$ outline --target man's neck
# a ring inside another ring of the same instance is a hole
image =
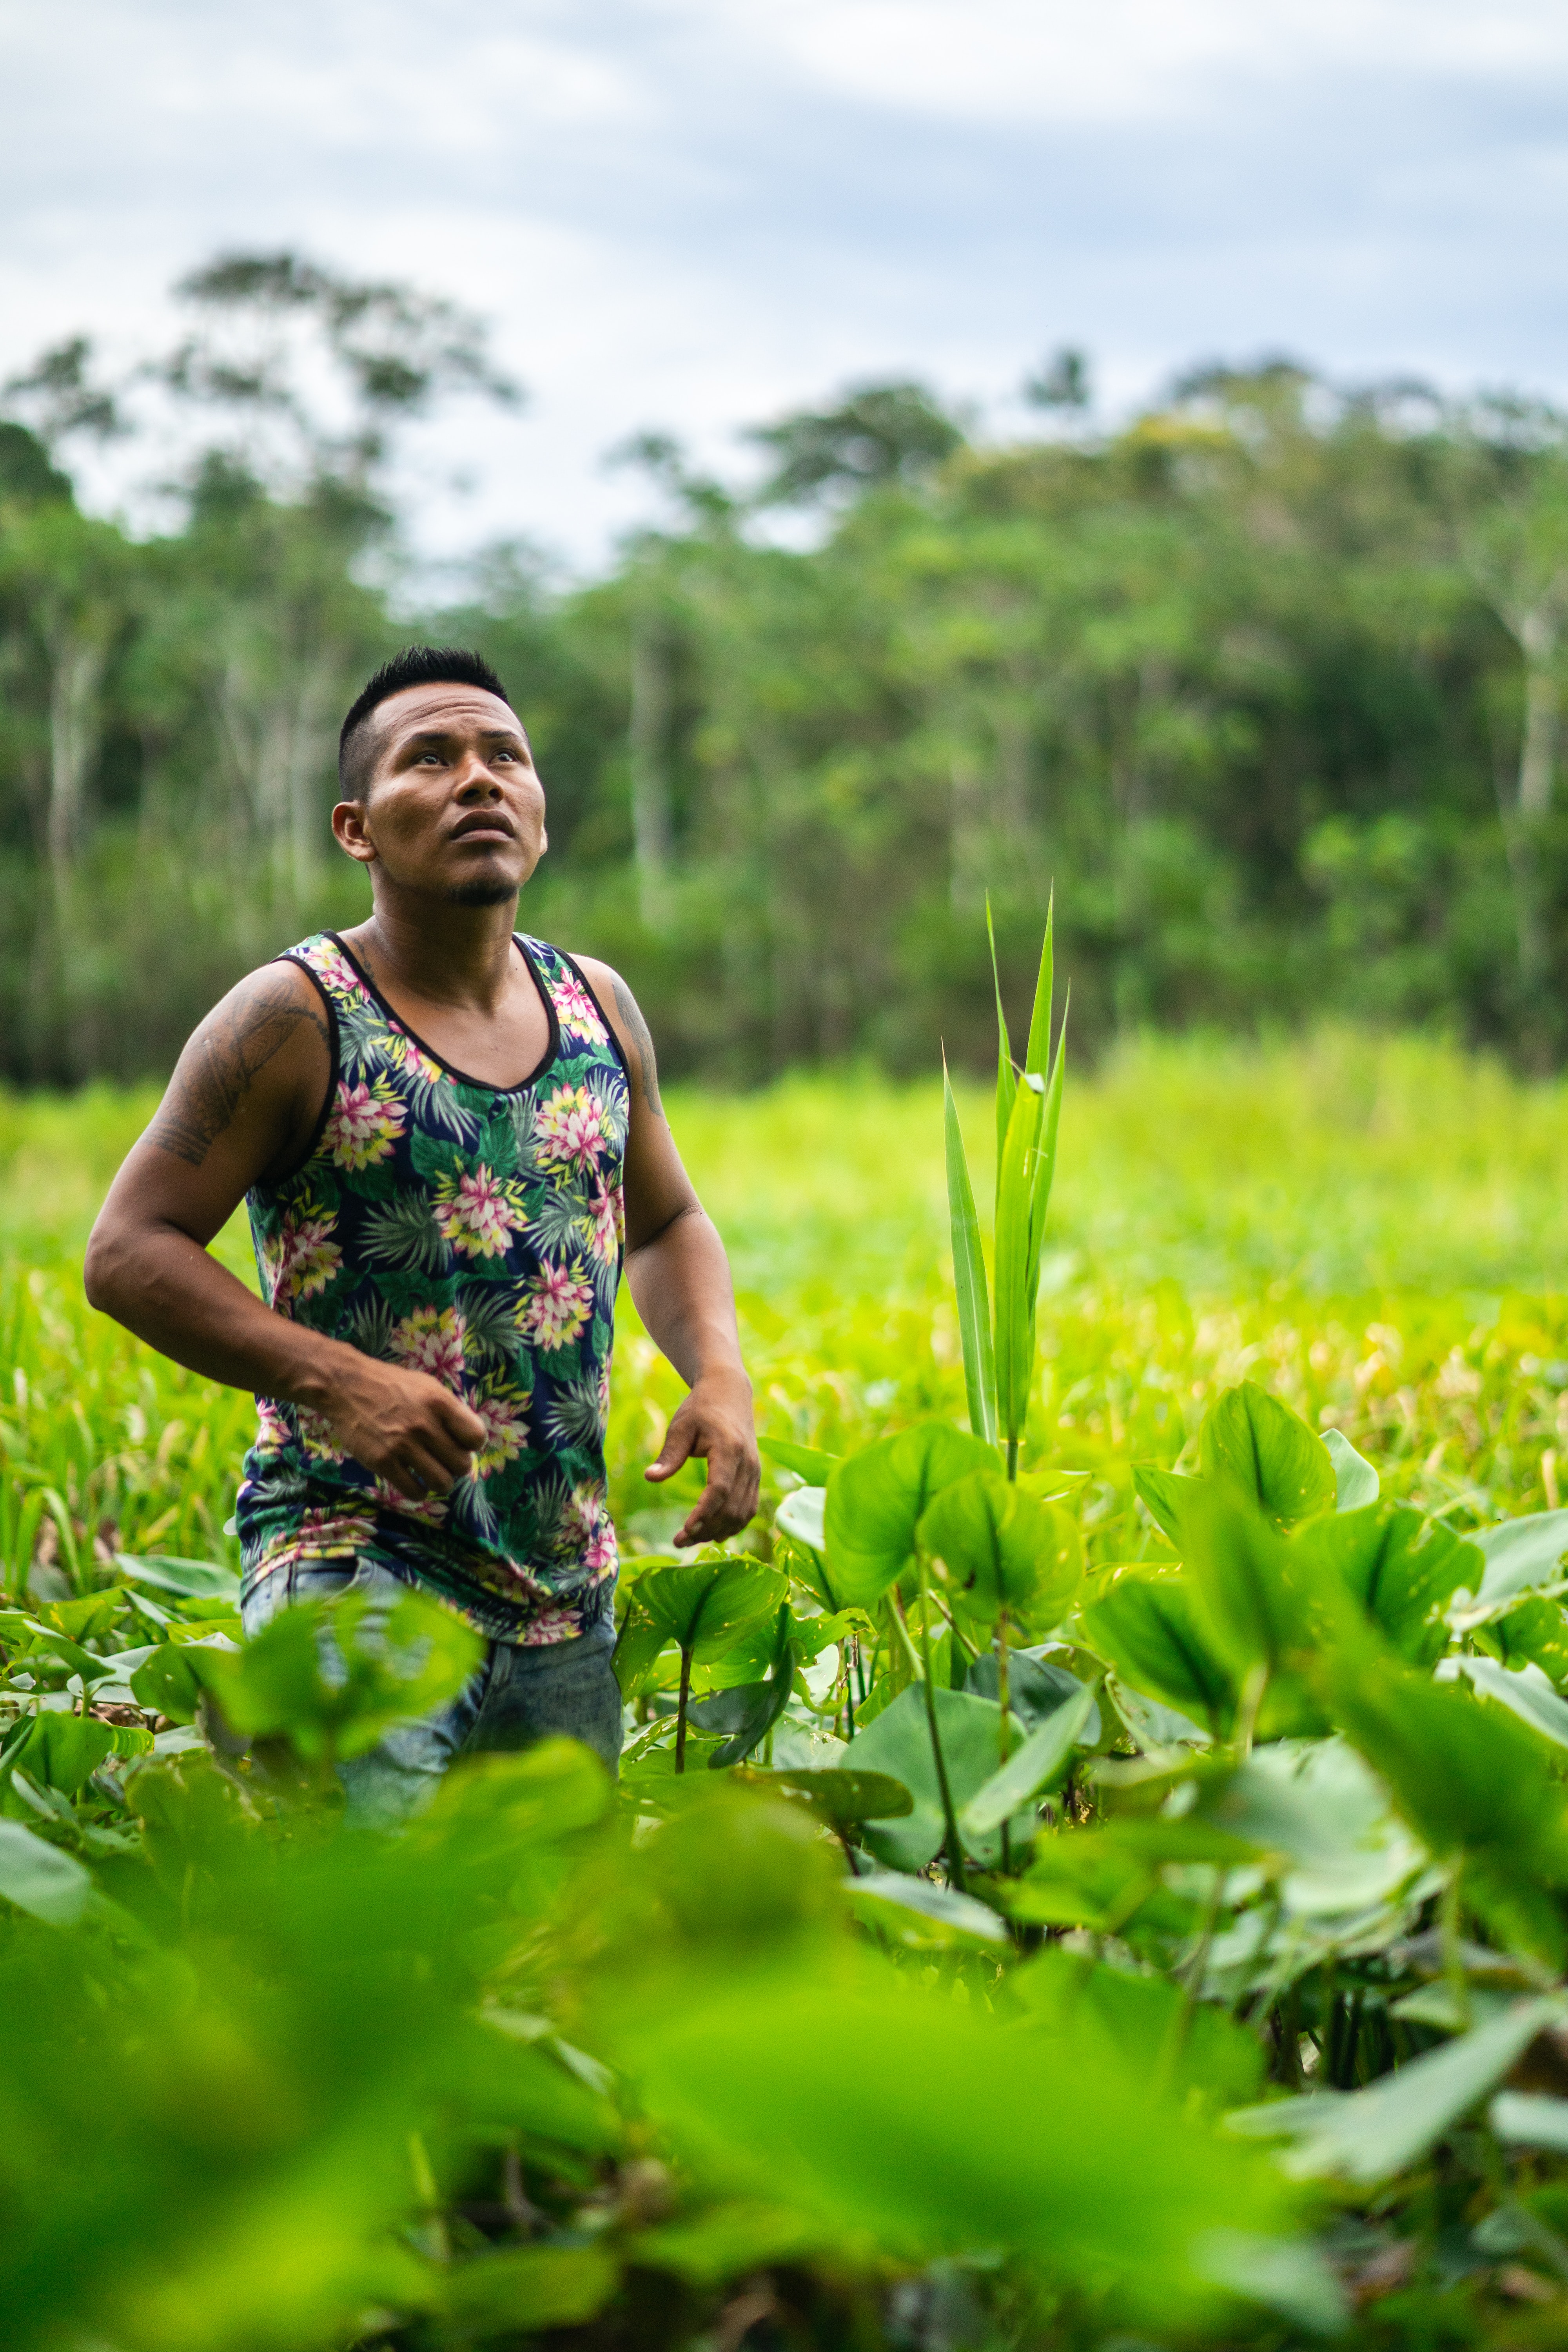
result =
[[[423,898],[406,905],[378,896],[373,916],[349,937],[368,959],[376,980],[427,1003],[489,1013],[498,1009],[513,977],[513,936],[516,914],[515,896],[497,905],[468,907]]]

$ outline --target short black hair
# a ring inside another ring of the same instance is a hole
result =
[[[414,645],[404,647],[374,674],[350,709],[341,729],[338,763],[340,788],[345,798],[363,799],[374,764],[372,738],[363,731],[372,714],[385,699],[413,686],[437,684],[466,684],[491,693],[510,707],[510,698],[494,668],[476,651],[460,648]]]

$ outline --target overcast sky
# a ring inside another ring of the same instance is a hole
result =
[[[1345,379],[1415,371],[1450,385],[1508,381],[1568,396],[1568,6],[1556,0],[252,0],[243,10],[190,0],[0,0],[6,134],[0,243],[0,370],[82,327],[121,357],[167,333],[170,281],[219,247],[296,246],[345,269],[406,275],[484,310],[531,402],[515,421],[455,409],[426,441],[422,536],[434,548],[525,533],[590,566],[648,494],[601,463],[606,448],[644,425],[675,431],[710,464],[744,464],[734,429],[861,378],[915,373],[978,408],[993,432],[1024,425],[1018,381],[1054,345],[1084,345],[1113,411],[1144,397],[1184,362],[1288,350]],[[460,466],[479,483],[465,499],[439,487]]]

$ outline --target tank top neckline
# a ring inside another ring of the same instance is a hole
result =
[[[458,1083],[499,1097],[517,1095],[535,1086],[559,1057],[561,1046],[560,1023],[553,998],[529,949],[524,936],[514,931],[511,938],[531,977],[546,1014],[548,1037],[544,1055],[523,1080],[506,1086],[475,1076],[458,1068],[449,1058],[433,1046],[394,1008],[345,939],[333,929],[324,933],[339,948],[366,992],[388,1019],[442,1073]]]

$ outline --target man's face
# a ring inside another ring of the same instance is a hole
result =
[[[498,904],[514,895],[531,874],[546,846],[544,795],[521,725],[503,699],[466,684],[413,686],[390,698],[373,712],[374,767],[364,799],[340,803],[333,814],[334,832],[347,853],[403,888],[461,905]]]

